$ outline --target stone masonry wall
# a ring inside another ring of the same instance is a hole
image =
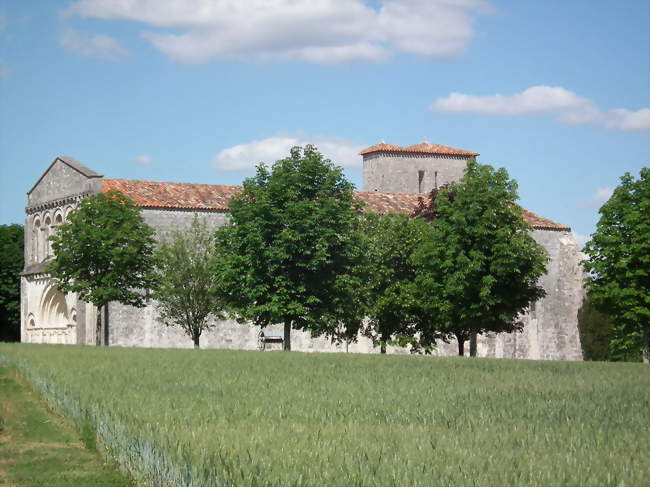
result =
[[[403,154],[376,153],[364,156],[363,165],[363,172],[364,190],[384,192],[429,193],[435,186],[439,187],[462,177],[467,161],[465,156],[454,156]],[[422,181],[420,181],[420,171],[422,171]]]

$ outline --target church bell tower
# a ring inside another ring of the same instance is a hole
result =
[[[359,152],[363,157],[363,189],[367,191],[417,193],[429,193],[432,189],[462,178],[469,157],[478,157],[478,153],[432,143],[426,142],[404,147],[382,142]]]

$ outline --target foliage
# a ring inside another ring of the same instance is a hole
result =
[[[215,281],[212,265],[215,253],[214,239],[204,220],[200,220],[195,213],[190,229],[174,230],[169,238],[163,239],[154,255],[156,282],[152,297],[157,300],[156,305],[163,323],[168,326],[179,326],[193,341],[195,348],[199,348],[201,334],[212,327],[209,321],[211,315],[222,319],[220,306],[215,294]]]
[[[459,345],[459,355],[463,354],[464,343],[473,333],[498,332],[512,332],[521,329],[522,324],[517,321],[519,314],[533,302],[544,296],[545,292],[538,284],[539,278],[546,272],[545,265],[548,259],[546,252],[531,236],[531,227],[523,220],[521,207],[513,203],[518,198],[516,181],[510,180],[506,169],[495,170],[490,166],[482,165],[471,159],[461,180],[431,193],[430,202],[422,206],[416,213],[433,220],[433,236],[414,254],[414,261],[422,269],[416,281],[420,302],[430,315],[437,328],[444,329],[449,337],[455,336]]]
[[[649,429],[650,376],[642,364],[518,361],[502,359],[473,361],[415,356],[336,354],[284,354],[210,350],[197,354],[190,350],[159,350],[16,344],[0,344],[0,359],[19,365],[53,403],[71,418],[94,426],[108,457],[113,458],[142,485],[214,486],[342,485],[366,486],[389,485],[428,486],[500,485],[553,486],[645,485],[650,473],[645,445]]]
[[[583,249],[589,258],[583,265],[590,274],[587,280],[587,289],[596,306],[611,316],[615,331],[615,343],[623,344],[622,348],[632,352],[642,340],[646,359],[650,358],[650,168],[642,168],[638,180],[628,173],[621,177],[621,183],[614,191],[612,197],[598,210],[601,216],[596,231]]]
[[[413,264],[412,257],[431,231],[431,226],[420,218],[410,218],[406,215],[398,214],[381,215],[373,213],[366,213],[363,219],[363,232],[366,240],[365,261],[367,276],[365,288],[368,302],[366,335],[370,336],[374,343],[380,343],[382,354],[386,349],[386,343],[392,338],[402,346],[409,344],[413,350],[420,350],[422,343],[427,351],[436,340],[432,337],[423,337],[421,331],[431,329],[422,325],[429,317],[418,304],[413,284],[420,269]]]
[[[613,331],[611,323],[607,315],[597,310],[592,301],[588,297],[583,300],[582,305],[578,313],[578,326],[583,356],[584,360],[599,361],[605,361],[609,359],[609,349]]]
[[[50,237],[55,258],[48,266],[47,272],[57,281],[57,285],[63,292],[77,292],[80,298],[100,308],[113,300],[140,308],[146,303],[143,291],[151,288],[154,281],[151,269],[154,240],[154,230],[144,222],[137,207],[127,198],[117,191],[89,196],[81,201],[78,207],[70,213],[67,223],[60,226],[54,236]]]
[[[10,225],[0,225],[0,341],[20,341],[20,274],[23,270],[24,260],[24,231],[21,225],[14,224]]]
[[[363,315],[355,291],[361,288],[362,280],[357,266],[361,253],[361,240],[357,227],[358,204],[353,197],[353,185],[344,178],[341,169],[327,160],[310,144],[303,149],[294,146],[289,157],[276,162],[270,171],[263,165],[258,166],[255,177],[244,180],[243,192],[230,201],[230,223],[217,230],[217,256],[215,266],[219,291],[230,312],[242,322],[249,321],[262,327],[272,324],[284,324],[285,348],[290,349],[290,328],[308,330],[314,335],[326,335],[334,338],[355,337]]]

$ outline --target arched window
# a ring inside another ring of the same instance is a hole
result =
[[[36,215],[34,222],[32,230],[31,247],[31,262],[39,262],[39,241],[41,230],[41,223],[40,218]]]
[[[33,313],[30,313],[28,316],[28,327],[31,328],[35,328],[36,324],[35,323],[35,319]]]
[[[43,233],[43,260],[50,256],[51,252],[51,245],[49,241],[49,237],[52,231],[52,221],[49,215],[47,215],[44,220]]]

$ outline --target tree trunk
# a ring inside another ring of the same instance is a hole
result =
[[[386,354],[386,341],[382,339],[380,342],[380,353],[382,354]]]
[[[460,356],[464,356],[464,349],[465,339],[463,338],[457,337],[458,347],[458,355]]]
[[[291,321],[285,321],[284,326],[284,331],[283,350],[286,351],[290,351],[291,349],[291,334],[290,336],[291,328]]]
[[[650,363],[650,328],[646,328],[643,332],[642,341],[642,347],[643,363]]]
[[[470,337],[470,357],[476,357],[477,353],[477,333],[475,332],[471,332]]]
[[[103,338],[104,338],[103,343],[104,346],[109,346],[109,311],[108,302],[107,304],[103,306],[104,311]]]
[[[194,349],[199,349],[200,347],[200,335],[194,335],[193,338]]]
[[[96,346],[101,346],[102,344],[102,319],[103,307],[98,307],[96,313]]]

